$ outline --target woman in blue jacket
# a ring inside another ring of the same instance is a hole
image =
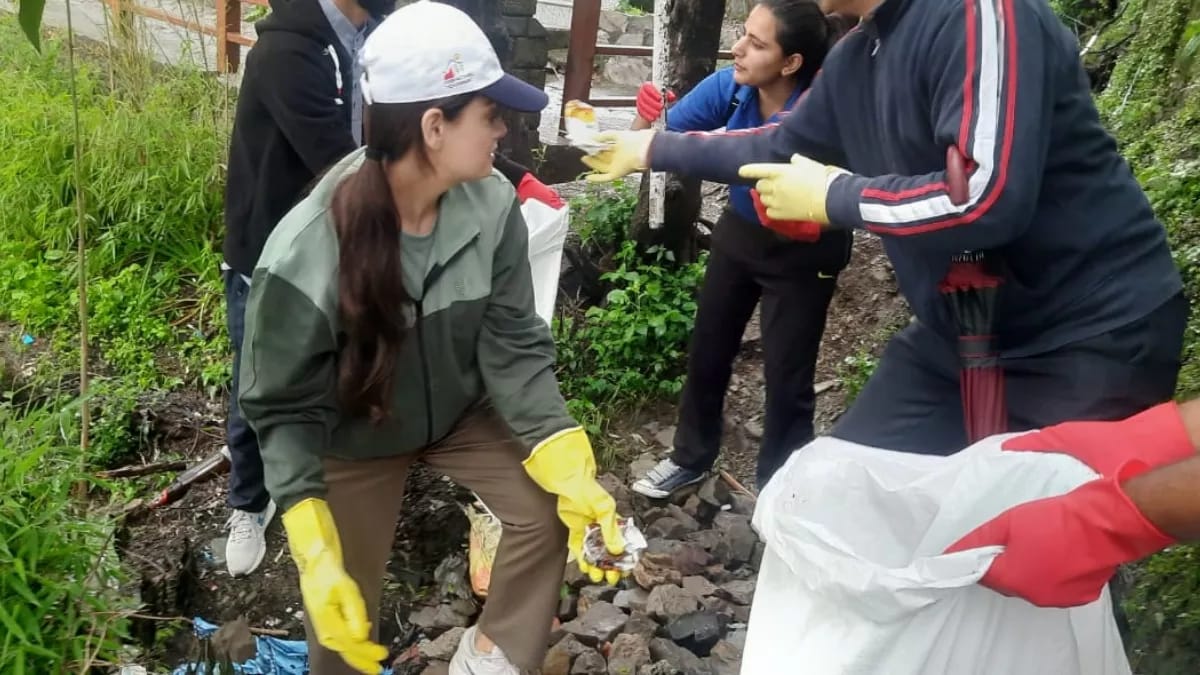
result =
[[[728,202],[715,227],[690,350],[687,379],[681,402],[673,453],[632,486],[637,493],[663,499],[682,487],[701,481],[717,459],[721,441],[724,398],[745,327],[760,299],[766,394],[766,419],[757,468],[757,483],[761,487],[793,450],[812,439],[815,398],[813,384],[817,355],[837,277],[848,261],[853,237],[849,231],[820,231],[815,224],[770,221],[758,212],[749,186],[733,185]],[[761,0],[745,20],[745,31],[733,46],[734,64],[710,75],[670,108],[665,121],[668,129],[681,132],[755,128],[775,121],[793,106],[807,88],[840,32],[812,0]],[[649,82],[639,91],[634,128],[648,128],[664,109],[662,94]]]

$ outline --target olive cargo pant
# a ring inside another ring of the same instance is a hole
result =
[[[557,516],[557,498],[538,487],[528,476],[521,464],[527,452],[492,408],[483,406],[468,411],[451,433],[422,453],[358,461],[325,459],[324,466],[328,502],[340,536],[346,572],[359,586],[367,607],[373,639],[377,639],[381,593],[410,465],[418,459],[476,493],[503,524],[503,532],[492,568],[488,598],[478,623],[482,632],[496,642],[514,664],[525,669],[540,668],[548,646],[549,632],[556,612],[566,561],[567,530]],[[357,675],[337,654],[319,646],[306,619],[312,675]]]

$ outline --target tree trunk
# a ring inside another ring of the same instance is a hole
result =
[[[709,0],[674,0],[669,4],[670,24],[668,51],[668,86],[680,96],[684,95],[714,70],[726,3]],[[649,229],[648,175],[644,176],[638,206],[632,226],[632,235],[641,250],[659,244],[674,253],[677,263],[695,261],[697,250],[695,225],[701,206],[701,181],[670,174],[667,181],[663,228],[656,230]]]

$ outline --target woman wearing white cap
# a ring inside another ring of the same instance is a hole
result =
[[[615,582],[618,574],[587,566],[579,555],[586,527],[597,522],[612,554],[624,551],[613,500],[595,480],[595,463],[588,437],[567,412],[553,373],[554,347],[548,328],[535,312],[527,250],[528,235],[511,183],[492,168],[492,154],[506,130],[499,110],[539,111],[548,103],[545,93],[503,73],[488,39],[466,14],[445,5],[422,0],[392,13],[367,40],[363,52],[367,145],[341,161],[274,230],[254,271],[243,353],[240,405],[261,439],[268,489],[284,511],[283,521],[300,576],[314,674],[377,673],[387,650],[375,642],[380,593],[408,469],[417,458],[476,492],[504,524],[484,612],[462,641],[449,669],[454,675],[512,673],[541,666],[569,548],[594,580]]]

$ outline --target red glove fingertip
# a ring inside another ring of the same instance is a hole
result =
[[[653,122],[660,117],[664,104],[661,92],[652,82],[645,82],[639,89],[636,99],[636,109],[639,116],[649,122]],[[674,101],[673,93],[668,91],[668,101]]]
[[[768,216],[766,208],[762,202],[759,192],[751,187],[750,194],[755,211],[762,225],[792,240],[804,242],[813,242],[819,239],[821,231],[821,225],[813,221],[782,221],[773,219]]]
[[[761,196],[757,189],[751,188],[750,190],[750,194],[755,211],[762,225],[767,226],[769,221],[771,220],[767,215],[765,206],[761,200]]]
[[[1010,512],[1006,511],[977,527],[943,550],[945,555],[972,549],[1001,545],[1006,545],[1009,529],[1007,519]]]
[[[530,173],[526,173],[522,178],[516,190],[519,201],[523,204],[531,198],[546,204],[552,208],[559,209],[566,205],[556,190],[543,183]]]

